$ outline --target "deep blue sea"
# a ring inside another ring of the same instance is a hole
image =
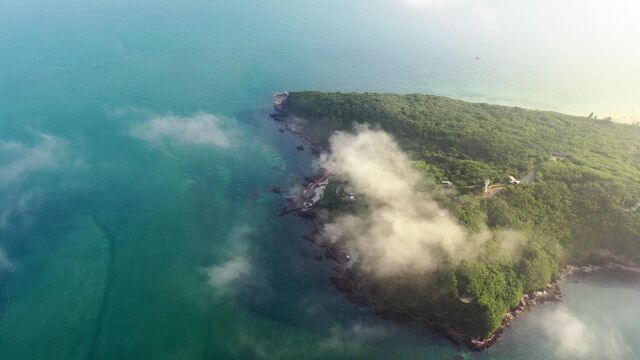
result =
[[[278,125],[267,117],[273,92],[305,89],[436,93],[466,99],[582,113],[631,113],[633,96],[603,91],[599,86],[569,86],[571,78],[596,84],[578,67],[559,81],[545,75],[534,48],[521,53],[509,47],[513,38],[495,35],[493,17],[458,28],[395,1],[299,1],[289,0],[257,1],[83,1],[79,0],[23,1],[0,0],[0,360],[108,359],[293,359],[324,358],[413,359],[452,359],[458,353],[467,359],[636,358],[640,348],[640,286],[635,278],[611,274],[565,280],[563,303],[542,306],[515,322],[500,344],[477,355],[427,331],[386,321],[344,299],[329,283],[330,263],[313,259],[323,252],[301,238],[307,228],[298,219],[273,216],[284,200],[268,192],[269,186],[289,186],[310,169],[311,155],[294,150],[300,139],[278,132]]]

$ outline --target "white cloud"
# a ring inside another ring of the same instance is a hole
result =
[[[425,175],[417,171],[413,163],[391,136],[382,130],[373,130],[367,125],[355,125],[355,133],[337,132],[330,139],[330,153],[321,154],[319,165],[349,185],[370,207],[356,216],[349,214],[326,218],[322,234],[326,242],[338,244],[347,248],[359,269],[378,278],[389,278],[412,274],[426,274],[444,266],[456,264],[462,260],[475,258],[485,251],[484,246],[489,239],[494,239],[499,250],[516,261],[527,241],[525,235],[512,230],[494,232],[485,227],[479,232],[470,232],[446,209],[440,206],[433,196],[434,188],[425,186]]]
[[[252,267],[249,256],[247,255],[249,238],[254,230],[249,225],[242,223],[233,226],[227,239],[226,252],[226,257],[221,261],[206,268],[205,271],[208,283],[218,294],[226,294],[232,292],[240,284],[247,284],[251,279]]]
[[[391,277],[409,273],[422,273],[434,270],[447,261],[457,262],[472,250],[467,231],[426,193],[418,190],[422,177],[413,167],[408,157],[401,150],[396,142],[384,131],[372,130],[365,126],[357,126],[355,134],[337,133],[330,139],[331,153],[322,155],[320,162],[322,167],[346,180],[373,205],[369,212],[358,216],[346,215],[333,219],[325,225],[324,233],[328,241],[342,243],[360,253],[360,264],[364,270],[378,277]]]
[[[15,267],[6,254],[6,253],[3,248],[0,247],[0,274],[5,271],[12,271]]]
[[[14,191],[9,193],[3,197],[0,196],[0,229],[7,228],[13,220],[19,218],[22,224],[28,223],[31,219],[29,218],[28,213],[32,208],[35,201],[36,201],[37,197],[41,195],[42,191],[38,189],[34,189],[24,192]]]
[[[561,305],[556,310],[540,319],[540,324],[548,339],[556,350],[556,356],[563,359],[617,359],[632,358],[633,353],[618,330],[613,326],[605,322],[589,323],[580,319],[565,306]]]
[[[6,229],[12,222],[16,221],[23,225],[27,225],[31,220],[27,215],[33,207],[33,203],[42,192],[32,187],[27,191],[25,182],[37,173],[58,168],[65,165],[76,165],[80,160],[71,161],[68,156],[67,142],[57,136],[41,133],[34,133],[37,141],[32,145],[21,142],[11,141],[0,141],[0,229]]]
[[[322,346],[332,348],[342,348],[357,344],[358,345],[365,344],[368,342],[372,342],[377,341],[389,336],[389,332],[385,327],[377,325],[369,325],[358,323],[354,323],[350,327],[346,327],[339,325],[334,325],[330,330],[330,338],[320,344]]]
[[[215,289],[223,291],[237,281],[241,280],[249,275],[251,271],[251,267],[249,261],[242,257],[238,256],[222,264],[210,266],[207,270],[209,284],[215,288]]]
[[[178,116],[171,114],[160,117],[154,117],[148,120],[138,124],[133,127],[132,134],[141,139],[157,144],[162,144],[166,142],[176,145],[191,145],[221,147],[227,147],[232,146],[228,132],[228,125],[224,119],[208,113],[202,112],[198,112],[191,116],[185,117]]]
[[[20,182],[29,175],[35,172],[55,167],[61,164],[65,158],[66,144],[63,140],[54,136],[46,134],[37,134],[40,142],[31,147],[18,142],[0,142],[0,163],[2,164],[0,168],[0,185],[7,185]]]

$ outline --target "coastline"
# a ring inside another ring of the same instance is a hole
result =
[[[313,208],[308,209],[294,208],[282,213],[282,208],[278,215],[284,215],[292,213],[304,219],[312,221],[314,225],[314,231],[302,237],[325,250],[325,258],[334,260],[339,264],[334,266],[330,278],[336,289],[343,293],[350,302],[369,309],[382,318],[403,323],[410,322],[421,324],[430,330],[450,339],[456,345],[465,345],[474,351],[483,351],[502,339],[505,328],[510,327],[511,322],[521,315],[532,310],[534,306],[550,302],[561,302],[562,294],[559,281],[570,275],[585,274],[603,270],[610,270],[628,272],[640,274],[640,265],[625,259],[609,254],[589,254],[598,256],[598,260],[594,264],[586,262],[580,265],[576,264],[569,264],[548,284],[543,288],[522,295],[518,305],[505,314],[500,325],[491,335],[484,337],[471,337],[451,327],[439,319],[418,317],[407,311],[397,311],[382,305],[369,292],[366,287],[366,278],[355,279],[349,267],[349,261],[344,259],[345,250],[338,246],[324,243],[316,236],[322,224],[315,215]],[[278,102],[274,101],[274,112],[270,115],[274,121],[281,122],[284,126],[280,131],[289,131],[301,139],[313,155],[317,156],[324,150],[321,144],[313,140],[305,131],[298,121],[291,121],[289,112],[286,107],[286,97]],[[308,183],[312,183],[324,175],[320,173],[306,179]],[[286,93],[275,94],[276,98]]]

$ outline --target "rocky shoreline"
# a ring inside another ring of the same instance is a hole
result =
[[[583,265],[585,266],[567,265],[557,278],[550,283],[544,288],[523,295],[518,305],[505,315],[500,326],[488,337],[470,337],[437,319],[428,319],[416,316],[407,311],[396,311],[383,306],[363,287],[359,285],[362,279],[353,279],[348,268],[336,268],[330,279],[338,290],[346,294],[346,298],[355,304],[372,309],[378,315],[386,319],[402,322],[417,322],[449,339],[458,346],[464,344],[474,351],[483,351],[502,339],[503,333],[518,316],[530,311],[534,306],[548,302],[557,302],[561,300],[562,295],[559,283],[565,276],[580,273],[586,274],[602,269],[615,268],[614,263],[610,266]]]
[[[334,269],[331,280],[338,290],[345,293],[347,299],[357,305],[372,309],[376,314],[386,319],[402,322],[410,321],[419,323],[432,330],[446,337],[458,346],[464,344],[474,351],[483,351],[502,339],[504,332],[516,318],[527,312],[531,311],[533,307],[544,303],[561,301],[562,294],[559,282],[568,275],[587,274],[602,270],[622,271],[640,274],[640,266],[627,263],[622,264],[609,260],[596,265],[592,264],[576,265],[566,265],[554,280],[543,288],[523,295],[517,306],[503,316],[501,325],[490,335],[486,337],[470,337],[437,319],[428,319],[416,316],[407,311],[397,311],[384,307],[367,291],[366,286],[361,286],[364,279],[354,279],[350,270],[341,264]],[[339,258],[329,255],[341,252],[339,248],[333,248],[314,241],[318,245],[327,248],[327,257],[340,262]],[[313,236],[306,235],[306,239],[313,240]]]

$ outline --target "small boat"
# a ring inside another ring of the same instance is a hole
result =
[[[302,151],[304,150],[304,146],[302,145],[300,145],[296,147],[297,150]]]

